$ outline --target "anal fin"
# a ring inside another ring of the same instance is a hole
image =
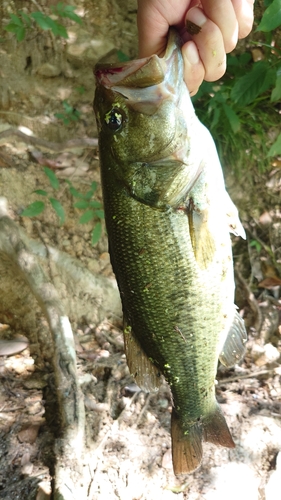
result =
[[[240,361],[244,355],[246,350],[245,344],[247,340],[247,333],[245,327],[244,320],[237,311],[234,312],[234,318],[223,347],[222,351],[219,356],[219,359],[222,364],[227,367],[231,367]]]
[[[182,474],[189,474],[195,471],[200,466],[203,454],[202,443],[202,426],[200,423],[196,423],[189,428],[185,430],[174,409],[172,410],[171,424],[172,450],[173,467],[175,475]]]
[[[125,352],[130,373],[133,375],[138,386],[145,392],[157,392],[162,383],[163,379],[157,368],[147,356],[136,339],[131,328],[127,323],[124,317],[124,340]]]
[[[216,445],[220,445],[224,447],[230,448],[234,448],[235,444],[233,440],[224,416],[220,407],[217,402],[214,411],[209,414],[204,418],[203,423],[203,430],[204,440],[212,443]]]

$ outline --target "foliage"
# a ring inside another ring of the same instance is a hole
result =
[[[265,42],[253,42],[263,49],[264,58],[253,63],[251,52],[244,52],[239,55],[229,55],[227,61],[227,70],[226,74],[219,83],[203,82],[197,94],[193,98],[198,116],[212,132],[218,147],[219,153],[224,162],[231,165],[238,174],[245,171],[244,166],[257,165],[260,171],[264,171],[270,156],[281,154],[281,134],[270,148],[270,140],[265,133],[273,127],[278,130],[280,122],[280,114],[278,114],[278,108],[281,97],[281,51],[277,46],[273,48],[274,34],[271,30],[280,24],[281,0],[273,0],[266,9],[256,32],[265,32]]]
[[[102,208],[102,204],[98,201],[92,198],[97,188],[97,183],[92,181],[91,188],[85,194],[81,193],[75,189],[72,185],[70,181],[65,181],[68,183],[70,192],[74,198],[78,199],[78,201],[74,203],[74,207],[84,211],[84,213],[80,216],[79,221],[80,224],[85,224],[93,220],[97,221],[92,231],[91,236],[91,240],[93,246],[99,241],[102,231],[102,227],[101,220],[104,219],[104,212]]]
[[[65,220],[65,213],[63,208],[60,202],[46,191],[41,189],[38,189],[33,192],[46,198],[47,198],[50,204],[56,213],[59,219],[61,224],[63,224]],[[42,201],[38,200],[29,205],[21,214],[22,216],[33,217],[40,215],[44,211],[46,207],[46,203]],[[60,185],[58,179],[53,171],[47,167],[44,167],[44,171],[49,180],[51,186],[54,191],[58,190]]]
[[[64,110],[63,112],[54,114],[55,117],[62,120],[65,126],[66,125],[67,125],[74,121],[75,121],[79,120],[81,113],[73,107],[65,100],[62,103]]]
[[[101,202],[94,199],[93,198],[97,188],[97,182],[92,182],[91,187],[86,193],[82,193],[75,189],[70,181],[66,179],[70,194],[77,200],[73,205],[74,207],[83,211],[83,213],[78,220],[79,224],[85,224],[91,221],[95,223],[91,233],[91,242],[94,246],[99,240],[102,233],[102,219],[104,219],[104,213]],[[34,191],[37,195],[42,196],[46,199],[54,210],[59,219],[61,225],[65,220],[65,212],[63,207],[58,199],[50,195],[47,191],[40,189]],[[41,214],[46,209],[48,204],[40,200],[36,200],[36,201],[27,206],[20,215],[22,216],[31,217],[35,217]],[[44,171],[49,180],[52,190],[57,191],[60,187],[60,183],[55,173],[47,167],[44,167]]]
[[[27,31],[35,30],[38,27],[43,30],[50,30],[54,36],[58,36],[64,38],[69,38],[65,27],[56,20],[40,11],[36,11],[28,14],[23,11],[18,11],[17,14],[10,13],[10,23],[3,28],[7,31],[14,33],[19,42],[25,39]],[[76,7],[74,6],[66,5],[60,2],[57,5],[52,7],[52,12],[55,18],[57,17],[62,18],[67,18],[77,23],[82,23],[81,19],[74,11]]]

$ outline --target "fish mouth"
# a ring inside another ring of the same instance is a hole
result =
[[[120,94],[127,99],[134,108],[140,107],[141,103],[147,103],[155,104],[159,103],[165,98],[173,95],[173,101],[177,94],[177,90],[183,79],[183,66],[180,49],[181,45],[181,40],[175,30],[171,29],[169,34],[167,46],[164,56],[160,57],[156,55],[120,64],[120,63],[97,64],[94,71],[97,84]],[[139,111],[146,112],[145,109]]]

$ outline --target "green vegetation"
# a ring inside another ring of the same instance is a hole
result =
[[[276,139],[276,134],[280,129],[281,72],[281,50],[276,43],[276,34],[272,31],[281,24],[281,0],[274,0],[267,3],[267,7],[256,31],[265,33],[263,41],[252,42],[253,46],[259,46],[262,60],[254,62],[250,51],[228,56],[226,75],[218,82],[213,83],[203,82],[197,94],[193,99],[198,116],[210,130],[217,144],[220,156],[225,165],[230,165],[237,175],[243,173],[252,166],[258,167],[260,172],[265,171],[270,162],[270,157],[281,154],[281,133]],[[267,132],[275,128],[275,139],[273,144]]]
[[[102,232],[102,219],[104,219],[104,213],[101,202],[93,198],[97,188],[97,183],[93,181],[90,188],[86,193],[82,193],[75,189],[70,180],[65,180],[70,193],[77,201],[73,203],[73,207],[83,211],[83,212],[78,221],[79,224],[85,224],[93,220],[94,226],[91,233],[91,239],[92,245],[95,245],[100,239]],[[21,216],[31,217],[35,217],[41,214],[50,205],[53,209],[58,217],[61,225],[65,222],[65,212],[63,207],[58,199],[51,195],[60,188],[60,182],[55,173],[47,167],[44,167],[44,171],[50,183],[52,193],[51,194],[47,191],[40,189],[33,191],[38,195],[45,198],[46,202],[41,200],[37,200],[26,207],[21,214]]]
[[[67,125],[74,121],[80,120],[79,119],[81,114],[77,109],[73,107],[65,100],[62,103],[64,110],[63,112],[54,114],[55,117],[62,120],[65,126],[66,125]]]
[[[19,42],[25,39],[27,32],[39,28],[43,30],[49,30],[56,36],[64,38],[68,38],[66,27],[51,17],[40,11],[37,11],[27,14],[23,11],[18,11],[17,14],[10,13],[10,23],[3,28],[7,31],[15,34],[17,39]],[[74,6],[66,5],[60,2],[55,6],[50,7],[54,18],[67,18],[77,23],[81,23],[82,21],[80,17],[76,15],[74,11],[76,7]]]

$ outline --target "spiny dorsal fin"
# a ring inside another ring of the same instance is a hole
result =
[[[229,331],[222,350],[221,354],[219,355],[219,359],[222,364],[227,367],[231,367],[240,361],[244,355],[246,350],[245,344],[247,340],[247,333],[245,327],[244,320],[236,310],[235,312],[233,322]]]
[[[130,373],[133,375],[138,386],[145,392],[154,392],[158,391],[163,379],[160,372],[146,355],[138,342],[135,338],[131,327],[127,323],[124,317],[124,340],[125,352]]]

